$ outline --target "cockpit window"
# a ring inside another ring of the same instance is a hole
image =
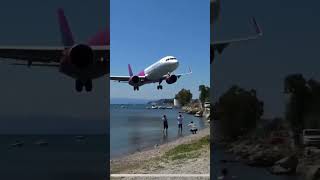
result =
[[[166,60],[166,61],[173,60],[177,58],[169,58],[167,59]]]

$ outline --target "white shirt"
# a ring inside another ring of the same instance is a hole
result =
[[[178,124],[182,124],[183,119],[182,115],[181,118],[179,115],[177,119],[178,123]]]
[[[190,129],[193,130],[197,129],[196,124],[194,123],[189,123],[188,126],[190,126]]]

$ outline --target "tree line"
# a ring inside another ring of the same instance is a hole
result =
[[[258,98],[256,90],[252,89],[250,90],[246,90],[235,85],[233,86],[223,94],[213,106],[213,118],[219,121],[221,131],[224,136],[231,137],[235,137],[249,133],[256,128],[263,114],[263,101]],[[299,134],[306,128],[320,128],[320,82],[314,79],[305,79],[302,74],[290,74],[284,78],[284,95],[288,96],[285,108],[284,120],[289,123],[291,129],[295,136],[296,143],[299,143]],[[281,122],[278,117],[275,122]]]
[[[175,99],[177,99],[182,106],[188,105],[192,100],[193,95],[192,95],[191,91],[186,89],[182,89],[175,95]],[[199,100],[203,103],[209,101],[210,89],[210,87],[204,85],[200,85],[199,88],[200,93],[199,96]]]

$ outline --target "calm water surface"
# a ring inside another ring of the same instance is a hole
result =
[[[174,139],[179,138],[178,131],[177,121],[176,119],[179,113],[180,109],[146,109],[147,105],[126,105],[127,108],[123,108],[119,105],[111,105],[110,116],[111,116],[110,121],[110,154],[112,158],[138,151],[144,148],[152,147],[156,144],[159,144],[174,140]],[[201,129],[207,126],[206,121],[187,114],[183,114],[184,118],[183,131],[182,136],[191,134],[187,125],[189,122],[194,121],[197,125],[198,129]],[[168,129],[168,136],[164,136],[162,130],[163,126],[161,118],[163,114],[167,115],[169,128]]]

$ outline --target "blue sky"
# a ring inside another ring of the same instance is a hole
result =
[[[240,1],[221,1],[221,15],[219,21],[214,26],[215,39],[227,39],[235,37],[244,36],[254,33],[248,20],[254,15],[264,32],[264,36],[257,40],[234,44],[226,49],[222,56],[217,56],[213,69],[214,93],[215,97],[219,97],[224,92],[233,84],[237,84],[245,88],[253,88],[257,89],[259,98],[265,102],[265,116],[282,116],[285,108],[286,99],[283,93],[283,83],[285,76],[291,73],[302,73],[308,78],[314,77],[315,79],[320,80],[320,73],[319,69],[320,65],[319,56],[320,27],[319,23],[320,11],[317,10],[320,5],[320,1],[312,1],[304,2],[297,0],[279,0],[261,1],[244,0]]]
[[[163,90],[159,92],[156,88],[157,84],[151,84],[140,87],[140,92],[133,91],[133,87],[125,83],[110,82],[110,98],[117,98],[153,99],[166,98],[172,98],[182,88],[190,89],[196,99],[199,96],[198,87],[201,84],[209,85],[210,81],[209,50],[210,37],[209,10],[209,0],[188,1],[182,0],[139,0],[135,1],[129,0],[111,0],[110,22],[111,32],[111,75],[128,75],[127,64],[131,64],[132,68],[135,73],[143,69],[165,56],[170,55],[176,56],[180,63],[180,65],[176,72],[181,73],[187,72],[189,65],[194,73],[190,76],[185,76],[181,78],[173,85],[169,85],[163,82]]]

